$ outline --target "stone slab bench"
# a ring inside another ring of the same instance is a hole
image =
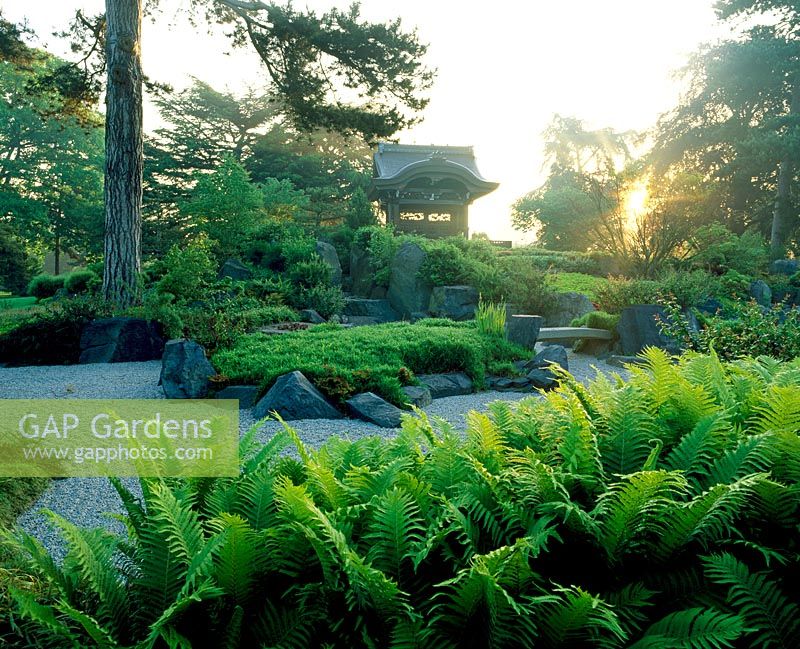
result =
[[[612,333],[606,329],[602,329],[585,327],[544,327],[539,330],[538,341],[551,341],[556,340],[579,339],[612,340]]]

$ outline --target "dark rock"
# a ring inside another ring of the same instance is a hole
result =
[[[142,319],[126,317],[114,317],[94,320],[85,325],[80,338],[80,364],[98,363],[129,362],[157,360],[161,358],[164,348],[164,340],[161,334],[161,326],[154,322]]]
[[[390,280],[387,297],[392,308],[403,318],[409,318],[412,314],[426,312],[429,306],[432,288],[428,282],[419,276],[419,272],[428,255],[418,244],[407,242],[401,245],[391,263],[390,272]]]
[[[498,390],[502,391],[505,390],[509,390],[515,387],[513,380],[507,377],[498,377],[494,382],[493,387]]]
[[[350,258],[350,274],[352,285],[351,291],[355,296],[367,298],[372,297],[372,293],[376,286],[374,281],[375,269],[371,261],[368,251],[358,245],[354,244],[351,249]]]
[[[429,405],[432,401],[431,392],[427,386],[421,385],[423,386],[406,386],[401,389],[405,396],[408,403],[419,408],[423,408]]]
[[[316,252],[330,268],[331,272],[331,283],[335,286],[341,286],[342,282],[342,269],[338,255],[334,246],[326,242],[317,240],[316,245]]]
[[[620,348],[623,355],[635,356],[647,346],[659,347],[671,353],[675,354],[680,352],[680,346],[677,341],[661,333],[656,318],[666,319],[666,314],[660,305],[637,305],[627,307],[623,309],[617,329],[619,336]]]
[[[579,346],[574,349],[582,354],[594,356],[599,358],[609,354],[612,346],[612,341],[595,339],[582,339]]]
[[[251,270],[240,261],[229,257],[223,264],[219,272],[219,277],[222,278],[226,277],[235,280],[241,280],[245,281],[251,279],[253,274]]]
[[[761,306],[769,308],[772,304],[772,292],[768,284],[762,280],[755,280],[750,284],[749,293],[752,298]]]
[[[383,322],[378,319],[366,316],[342,316],[347,319],[347,324],[354,326],[367,326],[379,324]]]
[[[506,334],[509,341],[529,349],[533,349],[537,340],[543,320],[542,316],[530,315],[510,315],[506,321]]]
[[[513,389],[518,390],[528,388],[530,385],[530,380],[526,377],[515,377],[511,379],[511,385]]]
[[[800,261],[797,259],[780,259],[772,262],[770,266],[770,274],[781,274],[790,276],[793,275],[800,270]]]
[[[423,375],[418,375],[417,378],[422,384],[428,388],[433,399],[445,397],[470,394],[474,391],[473,382],[466,374],[458,372],[454,373]]]
[[[554,388],[558,385],[558,382],[554,375],[550,370],[537,368],[530,371],[527,376],[531,386],[538,389],[548,390]]]
[[[206,396],[210,385],[209,378],[216,374],[214,368],[207,358],[203,347],[194,341],[183,339],[169,340],[164,349],[160,379],[160,383],[167,399],[198,399]]]
[[[256,402],[260,389],[258,386],[250,385],[235,385],[226,387],[215,394],[215,398],[220,399],[233,399],[239,401],[239,409],[249,409],[253,407]]]
[[[563,346],[557,345],[548,345],[530,361],[531,369],[546,369],[552,364],[558,365],[569,372],[568,355],[566,350]]]
[[[586,295],[576,292],[566,292],[562,293],[556,293],[554,299],[548,308],[545,318],[545,326],[552,327],[566,327],[571,325],[572,320],[579,318],[588,313],[596,310],[593,304]]]
[[[343,310],[343,314],[349,317],[365,317],[372,318],[379,322],[393,322],[399,319],[397,314],[392,308],[388,301],[384,299],[371,299],[348,297],[345,301],[345,305]]]
[[[697,306],[698,311],[706,315],[716,315],[724,310],[724,305],[718,300],[714,298],[709,298]]]
[[[316,310],[312,309],[304,309],[300,311],[301,321],[313,324],[321,324],[327,322]]]
[[[429,304],[429,311],[432,317],[448,318],[455,321],[469,320],[474,318],[479,299],[478,291],[470,286],[442,286],[433,288]]]
[[[372,423],[384,428],[396,428],[400,426],[402,413],[400,409],[371,392],[358,394],[347,400],[346,404],[351,415],[358,418]]]
[[[262,419],[274,411],[286,420],[315,419],[336,419],[343,418],[342,414],[327,401],[324,397],[301,372],[295,371],[279,377],[275,383],[255,407],[252,415],[257,419]]]

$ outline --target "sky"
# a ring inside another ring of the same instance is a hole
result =
[[[674,74],[700,44],[718,37],[711,0],[452,0],[362,0],[362,15],[369,20],[391,20],[400,17],[406,30],[416,28],[422,41],[430,44],[426,64],[439,70],[421,123],[397,135],[403,143],[474,146],[482,175],[501,184],[495,192],[474,202],[470,210],[470,231],[488,233],[492,239],[512,239],[519,243],[531,237],[512,229],[510,215],[512,202],[544,182],[542,133],[555,113],[582,119],[590,129],[609,127],[621,131],[646,129],[675,104],[682,86]],[[179,9],[189,6],[189,0],[162,0],[163,8],[155,23],[146,19],[142,29],[143,72],[151,78],[181,88],[190,84],[192,75],[220,90],[241,91],[244,87],[265,85],[269,77],[256,55],[250,49],[233,49],[222,32],[192,27]],[[0,0],[5,19],[16,21],[26,18],[41,40],[36,44],[58,54],[67,54],[66,44],[49,35],[64,30],[78,7],[95,14],[103,10],[103,0]],[[332,0],[295,0],[295,7],[323,11],[334,6],[345,8],[351,3]],[[155,128],[158,119],[153,110],[145,111],[145,129]]]

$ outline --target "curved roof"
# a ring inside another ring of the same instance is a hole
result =
[[[477,167],[473,147],[404,145],[400,144],[380,143],[374,154],[374,174],[371,193],[374,197],[383,189],[402,189],[412,180],[422,177],[432,177],[437,179],[454,178],[462,182],[472,198],[487,194],[498,187],[498,183],[492,182],[483,177]]]

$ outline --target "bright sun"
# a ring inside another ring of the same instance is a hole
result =
[[[642,216],[647,207],[649,195],[647,187],[647,183],[644,179],[634,183],[626,195],[624,201],[624,212],[627,217],[629,227],[635,226],[637,219]]]

